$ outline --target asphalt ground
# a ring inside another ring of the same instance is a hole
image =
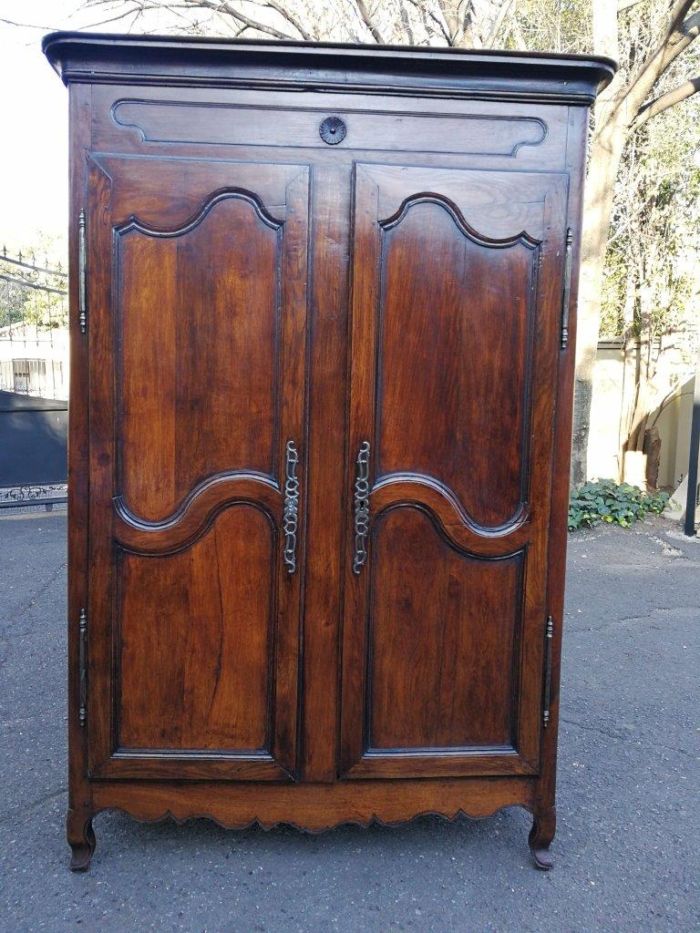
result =
[[[0,517],[0,928],[4,931],[66,930],[307,931],[635,931],[700,930],[698,776],[697,766],[700,592],[700,543],[668,533],[669,525],[657,517],[626,530],[607,527],[571,536],[562,691],[557,838],[552,846],[556,867],[547,874],[533,870],[525,843],[531,820],[517,808],[479,822],[423,818],[400,828],[342,828],[313,837],[288,828],[228,832],[209,822],[139,824],[119,813],[100,814],[95,821],[98,845],[89,874],[70,874],[64,832],[66,803],[65,596],[65,513]]]

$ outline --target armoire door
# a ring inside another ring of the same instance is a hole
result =
[[[545,592],[555,388],[559,352],[565,239],[566,178],[562,175],[357,164],[354,183],[349,462],[348,559],[343,628],[340,774],[350,778],[488,774],[534,774],[539,768],[546,619]]]
[[[307,166],[149,159],[94,155],[90,161],[86,248],[90,398],[89,599],[87,617],[89,768],[93,777],[291,780],[295,778],[302,573],[304,564],[306,291],[309,175]]]

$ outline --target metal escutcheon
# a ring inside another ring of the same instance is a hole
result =
[[[354,497],[354,516],[355,544],[353,560],[353,572],[358,575],[367,559],[367,538],[369,531],[370,512],[369,507],[370,488],[369,483],[369,468],[370,446],[369,441],[363,441],[360,446],[356,461],[356,473]]]
[[[299,500],[299,481],[296,474],[299,457],[295,443],[290,439],[286,446],[284,501],[283,519],[284,543],[283,559],[289,574],[293,574],[296,569],[296,554]]]
[[[347,136],[347,128],[345,123],[340,117],[334,116],[329,116],[322,121],[319,128],[319,134],[323,141],[329,145],[337,145]]]

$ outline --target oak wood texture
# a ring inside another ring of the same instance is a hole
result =
[[[576,276],[571,293],[568,348],[561,345],[564,244],[571,228],[577,260],[587,108],[612,66],[603,59],[62,34],[46,38],[45,51],[69,86],[71,102],[71,264],[78,269],[77,216],[84,209],[87,223],[87,334],[79,329],[76,275],[71,288],[72,392],[70,465],[69,692],[70,799],[67,828],[75,870],[86,870],[95,847],[92,817],[114,806],[143,819],[206,815],[228,826],[285,822],[314,832],[344,822],[398,822],[426,812],[481,817],[518,803],[534,813],[531,848],[541,868],[554,834],[554,792]],[[357,453],[368,443],[366,562],[355,558]],[[87,722],[80,725],[79,617],[87,614]],[[553,617],[551,718],[543,725],[546,619]],[[297,448],[298,510],[290,539],[287,453],[289,440]],[[340,144],[328,145],[319,128],[329,116],[347,130]],[[292,574],[284,552],[291,546],[297,562]]]

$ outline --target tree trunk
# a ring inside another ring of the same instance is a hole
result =
[[[587,451],[589,440],[593,379],[600,325],[604,263],[614,195],[614,186],[624,146],[626,126],[620,112],[614,109],[621,79],[619,73],[597,99],[594,112],[595,130],[591,141],[589,165],[584,194],[584,222],[581,249],[581,267],[579,285],[576,367],[572,444],[571,483],[575,485],[587,481]],[[617,4],[606,0],[592,0],[593,47],[596,53],[616,58],[618,54]]]
[[[626,124],[619,116],[610,118],[600,131],[594,135],[591,145],[589,169],[584,196],[584,225],[581,252],[581,269],[579,291],[579,312],[577,334],[577,349],[571,478],[573,485],[587,480],[587,450],[589,439],[593,378],[600,326],[603,278],[606,248],[613,203],[614,185],[619,168],[626,137]]]

